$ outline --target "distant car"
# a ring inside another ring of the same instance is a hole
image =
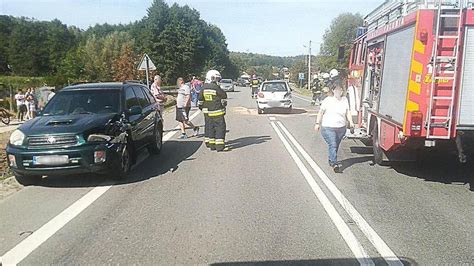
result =
[[[241,78],[238,78],[235,85],[241,87],[245,87],[246,85],[245,80]]]
[[[27,184],[32,184],[40,180],[43,175],[63,175],[87,173],[106,174],[115,179],[122,179],[126,177],[131,167],[135,162],[139,150],[146,148],[153,154],[159,154],[162,148],[163,122],[158,106],[150,92],[144,85],[134,82],[122,83],[90,83],[67,87],[58,92],[45,107],[39,116],[25,123],[12,133],[6,151],[9,166],[20,183]]]
[[[290,114],[292,110],[292,96],[290,87],[287,82],[283,81],[267,81],[262,83],[259,89],[257,96],[257,103],[258,113],[261,114],[267,110],[277,108],[281,108],[285,109]]]
[[[222,89],[227,92],[233,92],[234,90],[234,85],[232,79],[223,79],[220,81],[220,85],[221,89]]]

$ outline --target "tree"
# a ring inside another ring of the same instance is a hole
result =
[[[8,59],[9,41],[10,35],[15,23],[14,19],[12,17],[1,15],[0,18],[0,74],[4,74],[8,72],[9,72],[8,65]]]
[[[323,42],[321,46],[320,53],[317,58],[318,66],[324,71],[328,71],[333,68],[342,69],[346,69],[350,51],[349,49],[345,49],[344,61],[338,62],[337,57],[338,51],[340,46],[350,47],[355,37],[356,29],[363,25],[363,17],[359,14],[344,13],[340,15],[333,20],[329,29],[327,29],[323,37]]]
[[[133,51],[132,47],[128,44],[125,44],[122,48],[121,54],[118,58],[114,60],[113,68],[114,74],[114,80],[118,81],[133,80],[137,78],[137,68],[136,70],[137,57]]]
[[[74,45],[75,41],[75,37],[74,33],[69,31],[66,25],[62,24],[59,20],[56,19],[49,23],[48,22],[47,33],[47,37],[46,44],[48,48],[49,52],[49,56],[50,74],[55,74],[60,66],[67,53]]]
[[[13,73],[18,75],[33,76],[38,76],[47,75],[49,72],[50,63],[49,58],[49,51],[46,44],[47,36],[47,26],[45,23],[20,20],[13,29],[10,35],[9,41],[8,54],[9,55],[8,60]]]

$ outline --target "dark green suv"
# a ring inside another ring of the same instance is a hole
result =
[[[143,148],[147,148],[151,153],[156,154],[160,153],[162,145],[163,122],[158,106],[147,87],[141,84],[132,82],[123,83],[92,83],[76,85],[64,88],[51,99],[39,116],[25,123],[12,133],[6,150],[9,166],[19,181],[24,184],[32,184],[43,176],[89,173],[106,174],[116,179],[124,179],[132,166],[135,162],[137,153]]]

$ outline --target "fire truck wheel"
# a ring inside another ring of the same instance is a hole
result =
[[[381,147],[380,144],[378,129],[378,125],[376,124],[373,129],[371,134],[373,139],[373,161],[375,164],[382,165],[383,163],[383,158],[384,152]]]

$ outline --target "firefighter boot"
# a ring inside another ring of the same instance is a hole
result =
[[[227,151],[229,150],[225,145],[226,125],[225,119],[223,115],[218,117],[213,118],[215,127],[216,139],[216,150],[219,152],[223,151]]]
[[[204,141],[207,148],[211,148],[210,143],[209,126],[209,116],[206,114],[204,114],[204,124],[205,122],[204,131]]]

